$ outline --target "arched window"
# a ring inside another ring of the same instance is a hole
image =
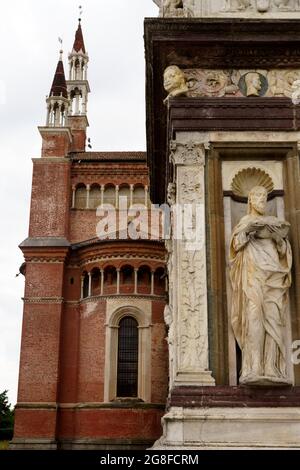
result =
[[[100,295],[101,285],[101,280],[100,271],[98,268],[94,268],[92,272],[91,287],[91,292],[92,296]]]
[[[151,302],[145,302],[142,310],[135,305],[137,302],[140,306],[140,299],[128,303],[126,299],[123,305],[116,309],[112,308],[114,304],[108,305],[107,316],[108,322],[106,330],[105,353],[104,401],[108,402],[114,400],[118,397],[136,397],[146,402],[151,402],[151,339],[152,311]],[[125,379],[128,372],[131,380]]]
[[[143,205],[145,204],[145,190],[143,186],[136,186],[134,189],[134,194],[133,196],[134,204],[138,204]]]
[[[75,199],[75,208],[78,209],[84,209],[86,208],[87,194],[87,193],[85,185],[81,184],[76,188]]]
[[[118,195],[119,199],[119,209],[120,207],[124,208],[128,208],[130,205],[130,190],[129,186],[125,185],[124,185],[120,187]],[[125,199],[122,200],[122,206],[120,206],[120,197],[125,198],[126,196],[126,200]],[[124,204],[125,200],[126,202],[126,204]]]
[[[71,110],[70,110],[72,115],[76,115],[80,114],[80,110],[82,109],[82,92],[77,86],[76,88],[72,90],[70,94],[71,102]]]
[[[87,298],[89,294],[89,277],[87,273],[84,274],[83,285],[83,293],[82,297],[85,298]]]
[[[101,203],[101,193],[100,186],[96,184],[93,184],[91,187],[89,197],[89,208],[92,209],[96,209]]]
[[[138,272],[138,284],[137,289],[138,293],[149,294],[150,294],[151,290],[151,271],[149,267],[150,266],[140,266]]]
[[[156,269],[154,277],[154,293],[159,295],[163,295],[164,294],[166,289],[165,276],[165,269],[162,267],[160,267]]]
[[[113,206],[115,206],[116,195],[115,188],[113,185],[109,185],[105,187],[104,194],[104,204],[109,204]]]
[[[122,275],[121,280],[122,284],[133,284],[134,282],[134,270],[132,266],[130,266],[126,265],[121,268],[121,273]]]
[[[118,355],[117,378],[117,397],[137,397],[138,391],[138,323],[133,317],[123,317],[119,323],[118,342]]]
[[[104,273],[104,294],[116,294],[117,284],[117,271],[115,267],[113,266],[109,266],[105,268]]]

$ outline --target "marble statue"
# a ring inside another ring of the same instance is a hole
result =
[[[242,218],[233,231],[230,247],[229,261],[230,265],[230,276],[232,287],[232,302],[231,321],[234,334],[242,353],[242,365],[239,383],[246,385],[285,385],[290,383],[286,369],[286,318],[288,310],[288,293],[291,282],[291,270],[292,260],[291,247],[287,237],[289,229],[289,223],[272,216],[265,216],[268,191],[262,186],[256,186],[250,190],[248,198],[248,214]]]
[[[262,87],[260,76],[258,73],[254,72],[250,72],[245,75],[246,93],[247,96],[259,96],[259,93]]]
[[[174,97],[187,94],[188,88],[186,82],[186,78],[184,74],[178,66],[173,65],[166,68],[164,72],[164,88],[168,93],[168,97],[163,101],[166,102],[170,97]]]

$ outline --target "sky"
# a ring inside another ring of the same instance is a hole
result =
[[[6,388],[12,406],[16,403],[23,305],[24,279],[22,275],[15,277],[24,258],[18,246],[27,236],[29,217],[32,168],[31,158],[40,157],[41,139],[36,126],[45,125],[46,115],[45,97],[49,93],[61,46],[57,38],[63,38],[64,61],[66,76],[68,72],[67,55],[71,51],[78,22],[79,4],[83,9],[82,26],[86,48],[90,58],[88,76],[91,89],[88,108],[89,127],[88,132],[94,150],[107,151],[146,150],[145,121],[145,69],[143,35],[143,17],[158,17],[158,9],[152,0],[12,0],[1,3],[0,41],[2,52],[0,71],[0,147],[1,168],[0,177],[0,206],[2,217],[0,237],[0,393]]]

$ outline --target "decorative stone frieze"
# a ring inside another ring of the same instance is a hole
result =
[[[213,0],[153,0],[159,7],[159,15],[162,17],[171,17],[175,18],[182,17],[226,17],[257,18],[300,18],[300,4],[299,0]]]
[[[186,87],[185,95],[189,97],[250,97],[254,96],[261,97],[283,97],[294,98],[299,88],[300,72],[300,68],[276,69],[268,69],[270,70],[260,69],[230,69],[226,70],[216,69],[185,69],[184,72]]]

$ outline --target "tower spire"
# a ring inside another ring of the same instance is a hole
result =
[[[69,81],[82,81],[87,80],[87,68],[89,59],[85,47],[82,29],[81,24],[81,19],[79,19],[78,27],[76,31],[72,51],[68,56],[69,60]]]
[[[60,50],[59,58],[51,88],[49,96],[46,101],[47,103],[47,120],[46,125],[50,127],[64,127],[66,119],[67,111],[69,104],[67,86],[62,58],[63,51]]]
[[[65,76],[63,63],[62,58],[63,52],[64,51],[60,50],[59,60],[57,66],[54,77],[49,96],[63,96],[66,98],[68,97],[67,90],[67,86]]]
[[[67,87],[69,100],[68,119],[68,125],[70,126],[74,140],[73,143],[73,151],[85,151],[86,129],[88,125],[87,114],[87,108],[88,96],[90,89],[87,77],[87,73],[89,58],[87,53],[85,47],[81,23],[81,19],[79,18],[78,26],[76,32],[72,50],[68,57],[69,61],[69,79],[67,82]],[[80,9],[80,15],[82,12]]]
[[[79,18],[78,21],[78,28],[75,34],[75,38],[73,46],[73,50],[77,52],[83,51],[84,55],[86,51],[85,48],[82,30],[81,25],[81,18]]]

